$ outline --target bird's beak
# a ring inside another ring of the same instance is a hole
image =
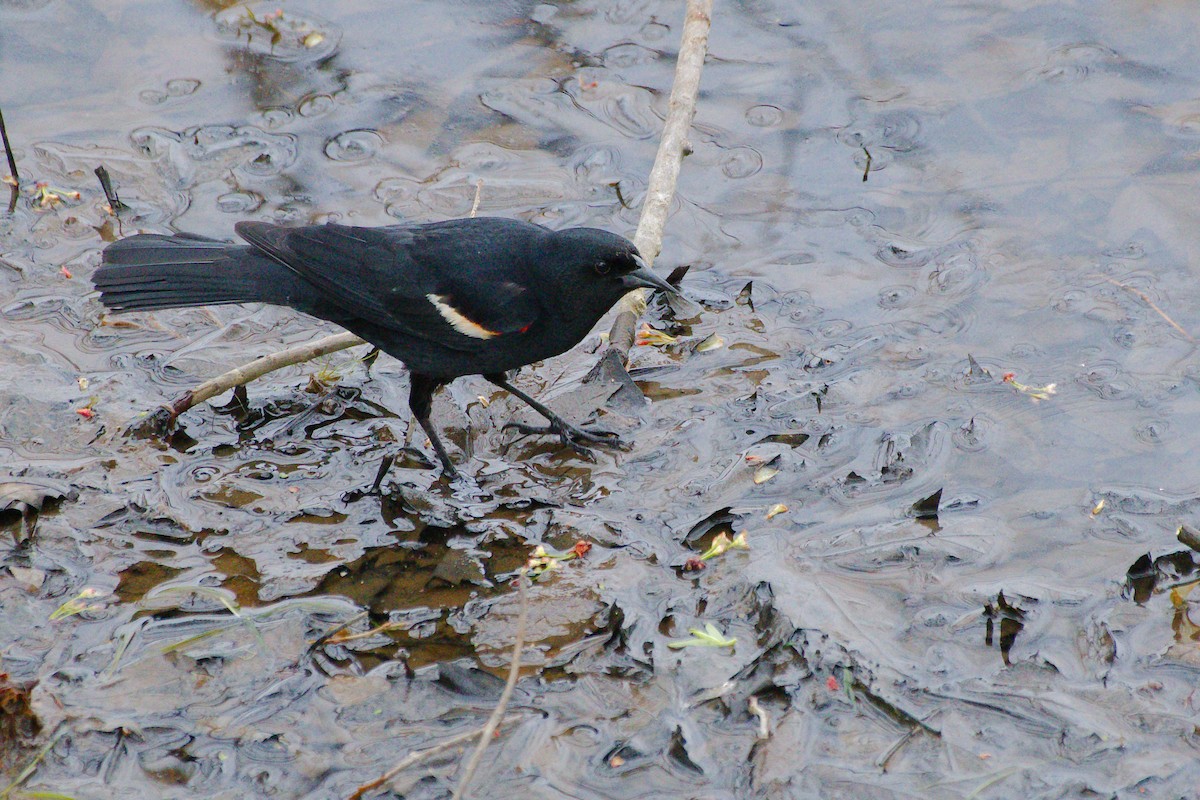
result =
[[[662,290],[672,294],[678,295],[679,291],[652,271],[645,264],[640,258],[635,258],[640,267],[626,274],[621,279],[623,284],[630,290],[643,287]]]

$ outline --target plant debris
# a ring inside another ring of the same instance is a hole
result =
[[[688,639],[676,640],[668,643],[668,647],[672,649],[680,649],[693,646],[712,647],[732,647],[736,646],[737,638],[727,637],[712,623],[706,623],[703,629],[697,628],[690,628],[688,632],[692,635]]]

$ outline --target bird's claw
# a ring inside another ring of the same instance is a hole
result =
[[[608,430],[582,428],[572,425],[564,420],[558,419],[545,426],[537,426],[514,422],[507,423],[503,429],[513,428],[526,435],[556,435],[564,445],[569,447],[578,455],[588,455],[591,449],[587,444],[622,448],[626,446],[617,434]]]

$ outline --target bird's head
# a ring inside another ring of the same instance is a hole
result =
[[[557,232],[555,236],[560,269],[559,274],[565,283],[564,293],[579,310],[589,312],[597,318],[605,313],[614,303],[631,290],[639,288],[661,289],[675,295],[678,291],[649,268],[633,243],[621,236],[603,230],[590,228],[573,228]]]

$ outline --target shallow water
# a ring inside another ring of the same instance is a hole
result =
[[[350,351],[325,360],[337,387],[311,385],[320,364],[282,370],[250,386],[248,411],[221,401],[189,411],[170,440],[125,437],[127,422],[230,366],[333,329],[278,308],[236,307],[105,317],[88,283],[105,241],[138,230],[177,229],[226,238],[240,218],[372,224],[467,215],[482,178],[480,213],[633,232],[671,81],[683,10],[671,2],[287,4],[276,44],[237,10],[209,4],[0,0],[0,99],[23,179],[82,194],[44,209],[26,192],[0,224],[0,479],[43,486],[53,497],[35,521],[11,512],[0,552],[0,672],[31,691],[41,733],[0,760],[10,778],[52,742],[24,789],[87,797],[344,797],[408,753],[480,725],[499,695],[519,607],[510,579],[536,546],[594,545],[531,588],[526,668],[512,707],[522,718],[494,743],[474,784],[485,797],[1188,797],[1197,783],[1197,628],[1188,616],[1197,556],[1175,537],[1180,524],[1200,525],[1196,332],[1200,121],[1194,40],[1200,9],[1182,5],[718,4],[691,144],[657,270],[688,264],[687,305],[652,305],[646,319],[679,341],[635,349],[630,370],[651,404],[599,414],[636,445],[583,460],[553,443],[498,430],[524,411],[480,380],[459,380],[436,398],[434,416],[482,496],[458,497],[413,459],[394,469],[384,498],[365,494],[381,457],[407,437],[406,371],[385,356],[367,370]],[[523,372],[519,385],[579,419],[598,401],[578,383],[594,362],[602,326],[574,352]],[[453,752],[395,779],[400,797],[445,797],[463,757]],[[365,611],[349,630],[393,622],[394,630],[308,650],[316,638]],[[751,545],[685,570],[719,531],[745,531]],[[708,622],[738,641],[733,648],[667,647]],[[128,209],[113,219],[92,170],[103,163]],[[749,695],[768,711],[770,738],[759,741]],[[941,489],[936,519],[918,519],[912,507]],[[50,617],[87,588],[81,614]]]

